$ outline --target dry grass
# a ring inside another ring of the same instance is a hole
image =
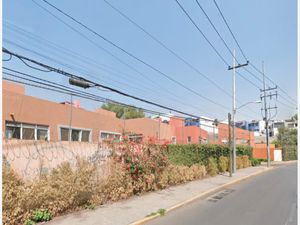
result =
[[[194,165],[190,167],[181,165],[174,165],[170,164],[164,171],[159,178],[159,184],[160,188],[165,188],[172,185],[175,185],[198,179],[205,177],[207,173],[205,167],[205,166],[197,164]]]
[[[229,161],[228,157],[222,156],[219,158],[218,168],[220,173],[226,173],[224,172],[228,171],[229,167]]]
[[[244,156],[238,156],[236,157],[236,161],[237,169],[247,168],[247,167],[251,166],[251,163],[248,156],[246,155],[242,155]]]

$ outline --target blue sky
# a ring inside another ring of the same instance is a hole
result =
[[[64,25],[31,1],[3,0],[3,7],[3,46],[10,50],[36,59],[53,66],[72,72],[131,94],[193,114],[223,119],[232,108],[232,99],[183,63],[114,11],[103,1],[50,1],[55,5],[75,17],[115,43],[162,71],[169,76],[215,102],[226,106],[226,109],[205,100],[186,90],[128,56],[55,12],[40,0],[35,0],[40,4],[79,30],[97,45],[91,43]],[[297,95],[296,54],[296,1],[260,0],[247,1],[219,0],[218,3],[250,62],[260,68],[263,60],[266,74],[292,97],[296,99]],[[111,3],[220,86],[226,91],[231,93],[232,85],[232,74],[218,57],[201,35],[182,12],[174,0],[160,1],[120,1],[112,0]],[[232,58],[194,1],[180,1],[202,30],[228,63],[232,64]],[[243,63],[243,59],[212,1],[200,1],[200,2],[231,49],[236,49],[238,59]],[[237,75],[237,106],[259,99],[259,90]],[[15,58],[3,64],[10,68],[26,72],[45,79],[68,85],[67,79],[54,73],[44,73],[30,69]],[[113,93],[100,90],[90,90],[90,92],[119,101],[164,112],[166,111]],[[58,102],[69,100],[70,96],[50,92],[34,88],[27,87],[27,94]],[[287,105],[277,102],[278,110],[277,120],[287,118],[296,112],[294,105],[280,96],[285,94],[278,90],[279,100]],[[237,112],[237,118],[241,120],[261,119],[259,103],[250,107],[244,107]],[[95,109],[100,104],[87,100],[81,99],[81,106],[91,110]],[[126,63],[138,70],[140,74],[121,63],[100,48],[105,48]],[[263,85],[243,69],[238,70],[259,87]],[[40,53],[59,62],[54,62],[21,48],[15,44]],[[67,53],[68,49],[76,53],[76,57]],[[252,67],[247,68],[261,77]],[[49,41],[55,45],[49,46]]]

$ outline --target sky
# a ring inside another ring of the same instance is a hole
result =
[[[174,0],[161,1],[157,0],[150,1],[126,0],[121,1],[113,0],[109,2],[204,75],[200,75],[124,18],[103,1],[62,1],[54,0],[50,2],[108,39],[177,82],[170,80],[160,73],[148,67],[79,26],[50,7],[41,0],[27,1],[3,0],[3,46],[11,51],[28,57],[122,91],[190,114],[223,120],[232,109],[232,73],[182,11]],[[256,0],[249,1],[219,0],[217,2],[248,60],[261,70],[263,61],[265,74],[290,96],[278,89],[278,102],[273,97],[270,106],[278,106],[278,112],[272,111],[276,119],[286,119],[296,113],[296,105],[290,98],[297,99],[296,27],[296,0],[287,1],[271,0],[260,1]],[[180,2],[212,44],[230,66],[233,62],[232,50],[236,50],[236,59],[243,64],[245,60],[229,32],[212,0],[208,1],[198,0],[229,47],[232,51],[228,51],[195,1],[181,1]],[[263,83],[242,68],[237,71],[248,80],[243,79],[240,74],[236,74],[236,89],[237,107],[247,103],[260,100],[260,91],[257,87],[263,88]],[[69,86],[67,78],[52,72],[42,72],[28,67],[15,57],[4,63],[5,67],[28,73],[38,77]],[[87,91],[103,97],[145,108],[162,112],[168,111],[101,89],[94,88]],[[26,94],[56,102],[70,101],[70,96],[26,86]],[[246,120],[261,119],[261,104],[252,103],[237,110],[237,120]],[[82,107],[91,110],[99,107],[100,103],[84,99],[80,99]],[[246,69],[261,79],[262,75],[249,65]],[[267,80],[266,87],[275,86]],[[65,25],[61,20],[70,25],[73,29]],[[216,85],[204,78],[205,75]],[[10,57],[4,54],[2,58],[6,59]],[[47,12],[54,14],[59,20]],[[74,28],[80,33],[74,32]]]

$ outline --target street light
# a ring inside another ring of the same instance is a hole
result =
[[[256,100],[258,101],[254,101],[248,102],[236,108],[236,110],[237,110],[247,105],[257,103],[255,104],[262,103],[262,101],[260,100]]]
[[[236,171],[236,138],[235,125],[235,121],[233,118],[233,173],[237,172]],[[237,110],[240,109],[245,106],[250,104],[257,103],[255,104],[260,103],[262,102],[259,100],[255,101],[248,102],[236,108],[234,108],[233,113],[233,115],[235,115]]]

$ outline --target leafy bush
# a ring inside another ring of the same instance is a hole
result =
[[[24,224],[25,225],[34,225],[36,223],[30,219],[27,219]]]
[[[219,172],[223,173],[227,171],[228,171],[229,167],[229,161],[228,157],[222,156],[219,158],[219,161],[218,166]]]
[[[32,220],[35,222],[39,222],[48,221],[52,219],[52,215],[51,214],[48,210],[49,209],[42,209],[38,210],[35,210],[33,213]]]
[[[154,145],[148,145],[133,143],[126,143],[125,145],[120,145],[116,152],[114,159],[118,162],[123,163],[127,171],[130,175],[132,179],[133,190],[134,194],[143,192],[144,191],[157,190],[157,178],[168,165],[168,158],[166,154],[166,146]]]
[[[164,216],[166,212],[166,210],[161,208],[161,209],[158,210],[158,213],[161,215],[159,216]]]
[[[208,160],[207,167],[207,171],[209,175],[213,176],[217,175],[217,171],[218,172],[216,160],[212,157],[209,157]]]
[[[250,160],[251,162],[252,167],[253,166],[257,166],[261,164],[261,161],[257,159],[254,158]]]
[[[243,145],[237,145],[236,148],[236,155],[239,156],[247,155],[249,159],[252,159],[253,157],[253,148],[251,146]]]

